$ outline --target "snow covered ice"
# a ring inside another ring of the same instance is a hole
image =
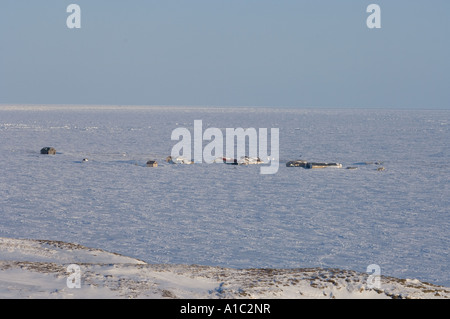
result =
[[[0,160],[3,167],[0,176],[0,237],[12,240],[27,239],[68,242],[116,253],[149,265],[169,264],[172,269],[191,264],[232,269],[339,269],[343,271],[364,273],[369,264],[379,264],[383,276],[408,279],[410,284],[417,281],[450,287],[448,248],[449,243],[449,124],[450,112],[442,110],[398,110],[235,108],[80,106],[0,106]],[[179,126],[191,128],[197,119],[203,120],[204,127],[280,128],[280,167],[275,175],[262,175],[257,165],[234,166],[219,164],[170,165],[165,160],[175,142],[170,139],[172,130]],[[342,163],[344,168],[308,170],[285,166],[286,161],[299,160]],[[15,249],[17,259],[6,258],[8,249],[0,250],[0,261],[20,262],[19,250]],[[40,149],[47,146],[55,147],[57,155],[40,155]],[[148,159],[157,159],[158,168],[146,168]],[[213,292],[218,283],[211,282],[204,286]],[[0,273],[14,270],[3,265]],[[371,163],[382,162],[383,172],[376,169],[381,165]],[[358,167],[349,171],[344,167]]]

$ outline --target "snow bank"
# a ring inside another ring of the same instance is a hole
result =
[[[123,298],[186,298],[190,299],[253,298],[285,299],[362,298],[378,299],[399,298],[450,298],[450,289],[412,279],[399,279],[382,276],[379,288],[369,288],[367,284],[368,275],[348,270],[314,268],[294,269],[238,269],[193,265],[147,264],[139,260],[116,254],[75,244],[58,241],[0,238],[0,298],[106,298],[110,299]],[[66,280],[74,274],[67,269],[73,263],[80,267],[79,275],[81,280],[80,288],[70,288]]]

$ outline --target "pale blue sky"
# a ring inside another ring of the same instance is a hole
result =
[[[383,1],[335,0],[320,1],[286,0],[139,0],[123,1],[101,0],[46,0],[42,1],[0,0],[0,103],[21,104],[86,104],[240,106],[433,108],[450,109],[450,0],[387,0]],[[368,29],[366,8],[371,2],[381,6],[381,29]],[[67,29],[67,5],[75,3],[81,6],[81,29]]]

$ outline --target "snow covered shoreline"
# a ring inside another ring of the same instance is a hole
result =
[[[450,297],[450,288],[425,283],[415,279],[400,279],[381,276],[381,284],[379,288],[367,288],[367,274],[347,270],[315,268],[293,269],[239,269],[194,265],[148,264],[142,261],[117,254],[69,243],[57,241],[0,238],[0,299],[19,299],[28,298],[51,299],[71,298],[80,299],[101,299],[142,298],[149,299],[170,298],[203,299],[260,299],[389,299],[393,298],[408,299],[441,299]],[[81,288],[69,288],[68,278],[73,274],[67,269],[72,263],[80,266]]]

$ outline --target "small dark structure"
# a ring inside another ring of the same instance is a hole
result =
[[[286,167],[304,167],[302,168],[306,167],[307,163],[307,161],[303,160],[297,160],[293,161],[289,161],[286,163]]]
[[[45,147],[41,149],[40,152],[42,154],[54,155],[56,154],[56,150],[52,147]]]
[[[154,160],[149,160],[148,162],[147,160],[146,166],[149,167],[157,167],[158,165],[158,163]]]
[[[310,162],[308,163],[307,163],[305,168],[309,168],[310,169],[315,168],[319,168],[334,167],[341,168],[342,166],[342,164],[336,163],[318,163]]]
[[[308,162],[304,160],[296,160],[292,161],[288,161],[286,164],[287,167],[300,167],[308,169],[319,168],[334,167],[338,168],[342,168],[342,164],[338,163],[332,163],[312,162]]]
[[[222,159],[224,164],[233,165],[238,165],[238,163],[237,159],[228,159],[224,157]]]

